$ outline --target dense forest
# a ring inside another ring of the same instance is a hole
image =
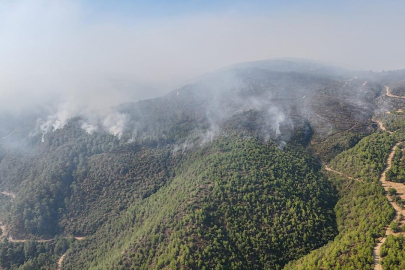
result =
[[[405,116],[402,112],[398,112],[394,110],[393,110],[388,113],[384,114],[383,118],[382,119],[384,123],[384,124],[388,130],[393,131],[397,130],[404,127]]]
[[[386,173],[386,177],[388,181],[398,182],[403,183],[405,183],[405,161],[403,157],[404,152],[403,145],[402,143],[396,150],[393,158],[391,168]]]
[[[374,262],[372,251],[378,237],[382,236],[385,231],[384,227],[391,221],[395,213],[384,195],[384,188],[372,181],[377,179],[384,169],[387,155],[392,144],[391,138],[384,133],[377,133],[362,139],[355,147],[342,153],[334,158],[330,163],[335,168],[342,168],[345,173],[355,177],[363,177],[364,181],[353,180],[342,177],[332,172],[328,172],[330,178],[339,191],[339,200],[335,207],[339,234],[333,241],[295,262],[288,264],[285,268],[286,270],[299,269],[371,269]],[[372,169],[364,170],[364,164],[373,164]]]
[[[360,178],[366,181],[377,181],[386,164],[386,159],[390,150],[394,143],[394,138],[385,132],[380,134],[377,133],[369,136],[363,139],[353,148],[338,155],[330,162],[330,166],[351,176],[356,178]]]
[[[405,269],[405,239],[403,235],[396,236],[392,235],[389,235],[386,240],[381,250],[381,255],[383,258],[383,265],[384,269],[396,270]]]
[[[385,226],[393,219],[394,212],[385,197],[383,189],[370,183],[361,183],[354,180],[345,179],[331,175],[331,177],[338,186],[340,198],[335,208],[337,219],[339,234],[334,240],[323,247],[312,252],[296,262],[292,262],[285,267],[286,270],[305,269],[373,269],[372,265],[374,261],[372,254],[372,250],[376,242],[376,238],[383,235]]]
[[[0,264],[5,269],[14,269],[27,270],[36,269],[47,270],[56,269],[58,260],[67,250],[74,240],[58,239],[54,241],[48,242],[26,241],[27,242],[14,243],[10,242],[6,239],[0,243]]]
[[[288,261],[326,243],[336,235],[333,210],[335,192],[329,181],[319,173],[320,166],[296,147],[291,147],[281,150],[275,144],[262,144],[255,140],[233,137],[225,137],[189,156],[184,163],[176,171],[176,175],[167,186],[131,207],[122,219],[105,225],[66,258],[66,267],[75,268],[81,265],[91,268],[109,269],[113,268],[126,269],[132,265],[142,269],[151,268],[157,269],[168,268],[213,269],[246,269],[246,265],[251,265],[251,269],[264,268],[279,269]],[[108,245],[104,244],[106,234],[108,238]],[[82,251],[84,245],[86,252]]]

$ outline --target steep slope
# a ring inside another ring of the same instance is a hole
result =
[[[192,269],[211,269],[215,268],[250,269],[267,268],[278,269],[288,261],[322,245],[335,236],[335,229],[333,211],[335,192],[329,182],[318,172],[319,168],[315,161],[298,149],[290,147],[280,151],[275,144],[262,144],[255,140],[231,137],[224,137],[186,158],[188,160],[176,170],[176,175],[170,183],[151,196],[133,205],[119,220],[109,222],[87,240],[68,253],[63,267],[72,268],[83,267],[93,269],[126,269],[130,268],[143,269],[181,268]]]
[[[3,269],[42,269],[47,270],[56,269],[56,263],[58,259],[66,250],[72,244],[73,240],[57,239],[56,241],[48,242],[27,241],[22,243],[16,243],[5,240],[5,241],[0,242],[0,264]]]
[[[337,176],[341,176],[347,182],[353,181],[367,185],[368,189],[358,184],[352,185],[346,184],[338,188],[342,194],[336,207],[337,214],[339,205],[346,202],[357,202],[353,205],[347,205],[345,212],[350,213],[360,211],[354,215],[337,215],[338,224],[347,224],[344,228],[340,227],[338,236],[335,241],[315,251],[295,262],[287,265],[286,269],[336,268],[343,269],[400,269],[403,264],[403,222],[404,188],[403,184],[390,182],[386,179],[401,181],[402,163],[402,151],[399,147],[404,139],[404,121],[396,122],[395,129],[391,126],[385,127],[386,117],[383,121],[375,119],[383,133],[372,135],[364,139],[353,148],[338,155],[326,169]],[[389,87],[385,86],[386,97],[398,99],[390,94]],[[355,201],[359,200],[368,203],[364,204]],[[374,194],[370,193],[372,187],[375,191]],[[383,234],[380,228],[385,225]],[[382,194],[388,199],[382,200]],[[387,208],[387,201],[392,206]],[[352,194],[345,195],[349,190]],[[369,255],[372,247],[372,257]],[[399,235],[398,239],[392,235]],[[398,112],[395,108],[392,112]],[[390,110],[387,114],[393,114]],[[337,168],[333,170],[330,166]],[[383,187],[385,193],[381,192]]]
[[[65,198],[71,194],[71,185],[75,179],[77,165],[84,161],[85,157],[105,151],[118,144],[118,140],[111,135],[101,134],[90,136],[76,125],[72,124],[61,130],[56,131],[48,136],[44,143],[35,143],[30,146],[31,151],[21,157],[13,155],[8,156],[1,162],[0,167],[2,182],[0,186],[3,190],[17,191],[8,215],[4,219],[9,225],[9,231],[15,238],[24,237],[28,235],[35,235],[47,238],[51,237],[60,232],[57,222],[62,215],[66,205]]]
[[[63,216],[60,221],[60,226],[64,228],[66,233],[76,235],[89,235],[94,233],[103,223],[112,218],[118,218],[121,212],[137,201],[147,198],[157,191],[168,182],[174,174],[174,169],[181,159],[181,155],[173,156],[172,149],[167,148],[151,149],[133,145],[133,146],[91,156],[84,162],[78,165],[75,175],[75,180],[72,187],[70,196],[65,199],[66,209]]]
[[[323,247],[314,251],[295,262],[288,263],[285,270],[300,269],[373,269],[374,264],[373,249],[379,238],[384,235],[386,226],[395,215],[395,211],[390,205],[384,194],[384,190],[378,180],[385,167],[388,155],[393,143],[393,138],[386,133],[377,133],[362,139],[355,147],[340,154],[330,162],[329,166],[340,172],[344,171],[345,175],[333,172],[329,172],[329,178],[337,187],[339,191],[339,200],[335,207],[339,234],[334,240]],[[362,182],[347,177],[361,177]]]

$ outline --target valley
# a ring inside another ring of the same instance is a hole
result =
[[[405,184],[401,183],[397,183],[386,180],[386,174],[391,168],[395,152],[398,147],[403,142],[397,142],[390,151],[388,156],[386,168],[382,173],[380,177],[380,181],[386,193],[386,196],[389,201],[391,205],[395,210],[395,217],[393,222],[397,222],[397,226],[401,227],[404,223],[405,209],[401,207],[394,202],[390,194],[390,190],[394,189],[399,197],[403,200],[405,200]],[[379,238],[377,244],[373,250],[374,262],[374,270],[382,270],[381,248],[384,243],[389,235],[405,235],[405,232],[398,232],[387,226],[384,236],[380,240]],[[404,99],[405,97],[401,96],[391,95],[389,86],[385,86],[386,94],[389,97],[396,98],[400,98]],[[379,126],[382,130],[387,131],[382,122],[378,121]],[[399,111],[402,111],[402,108],[398,108]],[[392,135],[392,132],[388,131],[391,135]]]
[[[390,170],[392,161],[395,151],[402,142],[397,142],[392,148],[389,153],[385,170],[382,173],[379,180],[386,193],[386,196],[391,205],[395,210],[395,217],[393,222],[397,222],[400,228],[404,223],[405,209],[397,205],[392,199],[390,195],[389,190],[394,188],[396,190],[396,194],[403,200],[405,200],[405,184],[392,182],[386,180],[386,172]],[[405,235],[405,232],[394,232],[387,224],[386,228],[387,228],[383,237],[378,239],[378,244],[373,248],[374,266],[374,270],[383,270],[381,263],[382,259],[380,255],[382,246],[387,238],[388,235]],[[340,175],[351,180],[355,180],[361,182],[364,180],[354,178],[343,173],[335,170],[325,165],[326,170]],[[383,131],[387,131],[382,122],[378,120],[375,120]],[[388,90],[387,93],[388,96]],[[392,134],[392,132],[389,133]]]
[[[405,233],[397,228],[401,228],[404,222],[404,218],[405,211],[403,206],[398,205],[398,197],[401,200],[405,200],[405,184],[388,181],[386,179],[386,173],[391,169],[394,156],[398,146],[402,145],[402,140],[395,143],[389,151],[386,161],[385,169],[382,172],[378,180],[378,181],[384,189],[385,195],[391,206],[396,211],[391,224],[385,223],[385,231],[380,238],[378,238],[376,245],[372,248],[373,258],[373,269],[377,270],[388,269],[392,269],[382,264],[383,257],[387,256],[386,253],[382,256],[382,248],[386,240],[389,235],[397,236],[401,235],[402,237]],[[359,178],[355,178],[340,171],[334,169],[327,165],[324,166],[326,170],[333,173],[348,179],[363,182],[363,179]],[[377,123],[379,128],[384,132],[386,132],[393,136],[394,131],[387,130],[382,120],[380,120],[373,118],[373,122]],[[386,96],[392,98],[404,98],[401,96],[395,96],[390,94],[389,87],[385,86]],[[296,266],[302,267],[302,262],[295,266],[288,265],[285,269],[295,269]],[[358,269],[366,269],[366,267],[358,265]],[[303,267],[303,269],[309,268],[308,264],[307,267]],[[391,227],[393,223],[396,227]],[[401,111],[402,107],[397,110]],[[394,202],[394,196],[396,199]],[[305,261],[305,256],[303,260]]]

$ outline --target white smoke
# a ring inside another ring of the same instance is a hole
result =
[[[206,131],[202,137],[201,144],[199,145],[203,145],[207,143],[212,143],[218,135],[220,135],[221,130],[219,126],[215,124],[213,125],[211,125],[209,129]]]
[[[103,109],[105,110],[92,111],[84,106],[80,106],[75,102],[66,102],[54,107],[54,109],[50,111],[49,115],[44,118],[37,119],[37,129],[30,134],[33,135],[42,134],[42,142],[46,134],[64,128],[73,117],[80,116],[82,123],[81,128],[89,134],[93,134],[94,132],[102,130],[120,138],[123,134],[127,123],[127,115],[117,112],[111,108]]]
[[[80,108],[68,102],[65,102],[56,107],[45,119],[37,119],[37,130],[32,133],[33,136],[38,132],[42,134],[42,141],[44,141],[44,136],[48,133],[56,130],[61,129],[67,124],[69,119],[70,119],[74,116],[79,114],[81,110]]]
[[[90,135],[97,131],[98,129],[99,128],[95,125],[91,124],[87,122],[84,122],[81,127],[82,129],[86,131],[86,133],[90,134]]]
[[[103,122],[103,127],[110,133],[119,138],[123,135],[127,121],[127,116],[124,114],[115,112],[115,113],[107,115]]]
[[[286,122],[286,117],[284,113],[278,108],[274,106],[273,106],[268,109],[268,113],[270,120],[271,125],[275,134],[277,137],[281,135],[280,126],[285,120]]]

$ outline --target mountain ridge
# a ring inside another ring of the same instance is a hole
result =
[[[395,107],[402,101],[387,99],[384,84],[389,80],[394,85],[402,81],[401,71],[380,73],[325,70],[320,65],[318,74],[308,73],[305,61],[284,69],[306,69],[305,72],[271,70],[271,63],[263,62],[257,66],[253,63],[231,70],[223,70],[158,98],[115,106],[112,111],[123,118],[123,126],[112,126],[121,133],[111,134],[100,121],[93,123],[84,116],[73,117],[60,129],[34,135],[25,140],[25,153],[9,148],[0,161],[0,190],[16,193],[13,201],[1,197],[0,217],[13,239],[45,239],[67,235],[86,237],[82,242],[63,242],[64,248],[49,257],[52,261],[38,262],[39,254],[16,261],[5,255],[0,256],[0,265],[12,261],[19,267],[34,262],[52,269],[57,265],[57,254],[63,257],[61,268],[116,269],[204,269],[241,269],[249,263],[254,268],[282,269],[289,266],[296,260],[319,248],[338,236],[347,215],[340,207],[344,204],[355,214],[359,210],[347,201],[346,194],[362,195],[358,189],[344,190],[344,181],[320,169],[322,161],[335,165],[344,162],[340,158],[345,155],[355,158],[355,151],[362,153],[367,147],[383,152],[383,138],[372,148],[369,143],[379,128],[372,120],[381,112]],[[380,189],[367,186],[371,206],[378,200],[384,202]],[[0,250],[21,248],[22,243],[0,243]],[[379,156],[373,160],[378,171],[383,161]],[[84,130],[91,125],[97,128],[92,133]],[[275,61],[275,67],[286,63]]]

